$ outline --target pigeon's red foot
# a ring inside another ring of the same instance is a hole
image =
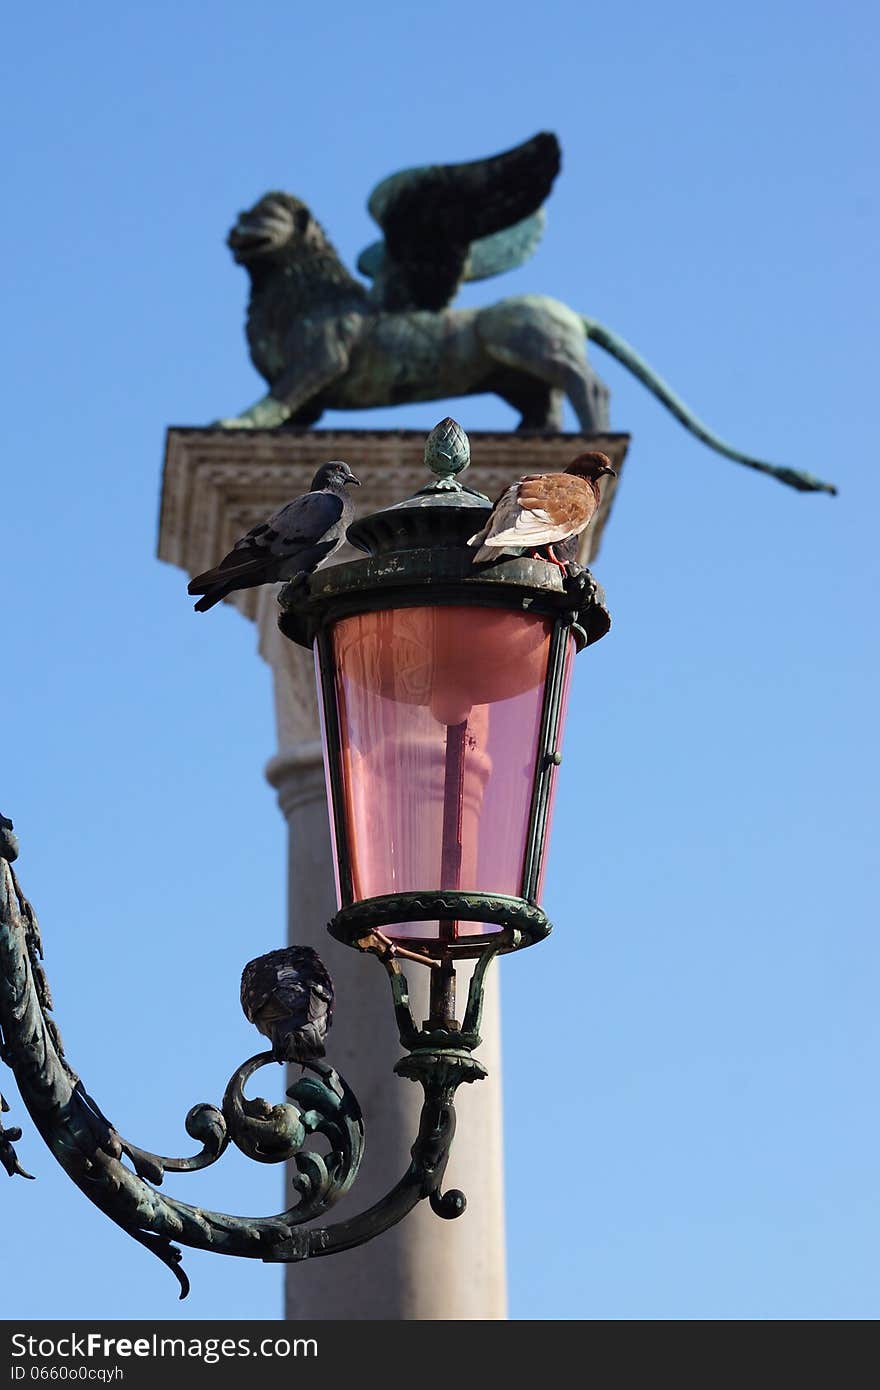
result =
[[[546,547],[546,558],[561,571],[564,578],[567,574],[567,569],[566,564],[558,559],[554,552],[552,544]]]

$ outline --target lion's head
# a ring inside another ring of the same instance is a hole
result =
[[[302,200],[285,192],[273,191],[264,195],[251,209],[240,213],[226,240],[235,261],[247,271],[251,284],[247,323],[247,334],[253,363],[271,387],[290,364],[289,337],[299,324],[341,313],[365,311],[366,288],[349,274],[317,221]]]
[[[227,237],[227,243],[236,262],[247,267],[280,258],[286,259],[297,253],[321,252],[327,249],[328,244],[323,231],[305,204],[295,197],[283,192],[270,192],[265,195],[248,211],[241,213]]]

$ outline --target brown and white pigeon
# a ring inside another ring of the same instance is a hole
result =
[[[238,540],[216,567],[192,579],[188,586],[188,593],[205,595],[194,605],[195,611],[206,612],[233,591],[290,579],[301,573],[311,573],[341,545],[355,510],[347,487],[360,484],[347,463],[336,460],[323,465],[315,475],[309,492],[291,501]]]
[[[271,1043],[274,1057],[279,1060],[304,1062],[324,1055],[324,1040],[332,1021],[334,989],[331,977],[315,951],[307,946],[293,946],[273,951],[250,962],[244,968],[241,983],[241,1003],[245,1015]]]
[[[527,550],[563,568],[576,555],[576,539],[591,522],[600,504],[599,479],[604,475],[617,476],[609,458],[601,452],[586,452],[575,458],[562,473],[527,475],[508,487],[497,501],[484,527],[467,541],[469,545],[479,547],[474,557],[475,564],[499,559],[506,553]],[[555,554],[554,547],[563,549],[562,556]]]

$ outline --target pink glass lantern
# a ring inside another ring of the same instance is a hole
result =
[[[466,437],[448,420],[430,435],[425,456],[439,480],[408,500],[353,523],[347,538],[367,555],[294,582],[281,594],[281,630],[294,641],[314,648],[339,909],[329,928],[340,940],[372,950],[383,943],[424,959],[449,963],[454,957],[515,949],[545,936],[551,927],[539,904],[574,653],[607,633],[610,621],[600,590],[587,571],[568,572],[536,555],[502,557],[499,563],[476,566],[468,538],[480,529],[492,504],[453,479],[447,444],[466,458]]]
[[[324,739],[329,796],[336,801],[347,854],[347,875],[340,872],[340,837],[335,840],[335,862],[339,906],[392,895],[446,892],[519,898],[523,896],[550,652],[555,620],[549,616],[499,608],[451,605],[387,608],[340,618],[329,630],[330,670],[318,677],[328,683],[323,702],[334,704],[339,736],[339,785],[335,787]],[[388,937],[435,950],[443,943],[468,944],[467,939],[500,932],[497,923],[439,916],[433,921],[400,919],[383,927]],[[561,730],[576,643],[569,632],[565,641],[558,726]],[[546,843],[559,758],[554,746],[543,831]],[[545,858],[542,854],[532,896],[540,896]]]

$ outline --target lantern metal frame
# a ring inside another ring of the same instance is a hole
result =
[[[502,930],[491,936],[497,951],[504,954],[546,938],[552,927],[536,898],[546,846],[546,831],[554,774],[562,760],[559,737],[568,642],[573,640],[577,652],[603,637],[611,626],[603,592],[588,570],[573,565],[565,580],[559,568],[542,559],[512,558],[476,570],[465,543],[492,505],[482,495],[442,478],[407,502],[358,521],[348,529],[349,541],[368,552],[368,557],[340,564],[286,586],[280,595],[280,630],[293,641],[316,651],[341,905],[327,928],[336,939],[356,947],[371,932],[401,920],[430,921],[441,917],[496,923]],[[342,810],[343,784],[340,735],[330,631],[339,619],[375,611],[426,606],[516,609],[553,619],[520,894],[516,896],[428,889],[354,900],[348,830]],[[461,959],[481,955],[486,948],[475,936],[442,944],[443,953]],[[432,955],[432,946],[420,938],[422,953]]]
[[[11,867],[19,852],[11,822],[0,816],[0,1057],[14,1072],[22,1099],[47,1146],[78,1188],[111,1219],[174,1271],[184,1298],[189,1288],[177,1244],[270,1262],[293,1262],[350,1249],[383,1233],[425,1198],[443,1219],[459,1217],[467,1205],[463,1192],[441,1188],[455,1130],[454,1092],[488,1074],[476,1057],[486,972],[496,955],[518,950],[544,938],[551,927],[536,898],[546,837],[552,780],[561,758],[558,741],[567,647],[572,638],[578,650],[604,636],[611,624],[602,592],[588,571],[572,565],[566,574],[545,560],[520,557],[476,569],[465,541],[480,525],[491,503],[454,478],[468,462],[468,438],[448,419],[428,436],[426,458],[436,480],[410,500],[354,523],[347,535],[368,556],[299,578],[280,592],[280,628],[287,638],[317,650],[343,904],[328,926],[336,939],[377,956],[388,974],[403,1055],[394,1068],[398,1075],[420,1083],[424,1093],[419,1125],[407,1171],[385,1196],[357,1216],[329,1225],[314,1225],[355,1182],[364,1146],[364,1123],[356,1097],[326,1061],[309,1061],[281,1105],[245,1096],[244,1086],[259,1069],[278,1060],[270,1050],[250,1058],[234,1071],[220,1105],[198,1103],[186,1115],[185,1130],[201,1147],[197,1154],[177,1159],[156,1154],[123,1138],[88,1092],[65,1056],[42,961],[43,949],[37,918]],[[341,813],[342,769],[329,633],[338,618],[370,610],[445,604],[518,609],[553,620],[520,895],[430,890],[353,900],[345,818]],[[217,1161],[231,1143],[259,1163],[291,1162],[298,1203],[276,1216],[249,1218],[203,1210],[158,1191],[166,1174],[197,1172]],[[498,932],[454,941],[396,943],[381,928],[403,920],[433,921],[439,918],[496,924]],[[420,1027],[414,1019],[403,961],[430,969],[429,1017]],[[0,1124],[0,1162],[10,1176],[27,1176],[14,1150],[22,1131]],[[455,1017],[455,962],[475,957],[463,1020]],[[329,1154],[310,1151],[306,1146],[312,1134],[329,1141]]]

